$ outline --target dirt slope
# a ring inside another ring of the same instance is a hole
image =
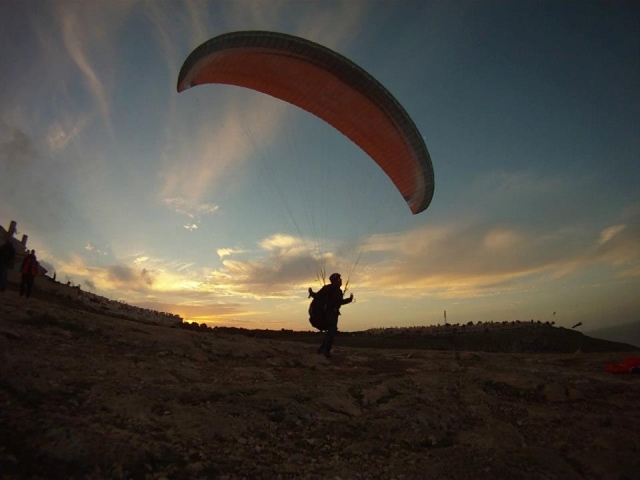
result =
[[[625,353],[521,354],[348,348],[337,345],[334,359],[327,361],[306,344],[158,327],[79,311],[33,298],[27,302],[10,292],[0,296],[0,479],[46,478],[133,479],[362,479],[636,479],[640,470],[640,375],[614,376],[603,371],[604,363],[622,361]]]

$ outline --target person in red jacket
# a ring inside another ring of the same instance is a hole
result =
[[[32,250],[24,259],[22,263],[21,270],[22,276],[20,288],[20,296],[26,295],[28,299],[31,294],[35,277],[38,271],[38,265],[34,250]]]

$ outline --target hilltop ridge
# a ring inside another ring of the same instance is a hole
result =
[[[390,349],[411,349],[519,353],[554,353],[640,351],[640,348],[627,344],[594,338],[577,331],[542,323],[530,322],[511,323],[507,326],[501,323],[485,323],[466,329],[440,326],[408,328],[390,328],[352,332],[338,332],[338,342],[342,345],[352,347]],[[307,343],[314,343],[318,341],[318,333],[310,331],[245,329],[234,327],[210,327],[194,324],[183,324],[182,328],[205,332],[216,332],[242,335],[255,338],[296,341]]]

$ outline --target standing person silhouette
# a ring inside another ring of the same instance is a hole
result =
[[[10,238],[8,238],[5,244],[0,247],[0,292],[4,292],[6,290],[7,282],[8,271],[13,268],[15,256],[15,250],[13,246],[12,242]]]
[[[337,332],[338,317],[340,314],[340,306],[353,302],[353,293],[346,299],[343,298],[343,291],[341,290],[342,280],[339,273],[333,273],[329,278],[330,284],[324,286],[316,293],[309,287],[309,295],[314,298],[317,296],[326,296],[326,317],[328,326],[322,342],[316,353],[323,354],[327,358],[331,357],[331,351],[334,338]]]
[[[37,265],[38,266],[35,254],[35,250],[32,250],[24,259],[22,263],[21,270],[22,275],[20,289],[20,296],[26,295],[26,298],[29,298],[31,294],[35,277],[38,271]]]

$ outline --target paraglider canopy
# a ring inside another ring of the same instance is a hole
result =
[[[235,85],[262,92],[295,105],[319,117],[341,132],[361,148],[380,166],[402,195],[413,213],[417,214],[429,207],[434,191],[434,175],[431,160],[422,136],[403,107],[379,82],[361,68],[343,56],[323,46],[301,38],[276,32],[252,31],[231,32],[212,38],[195,49],[184,62],[179,75],[177,89],[179,93],[196,85],[215,83]]]

